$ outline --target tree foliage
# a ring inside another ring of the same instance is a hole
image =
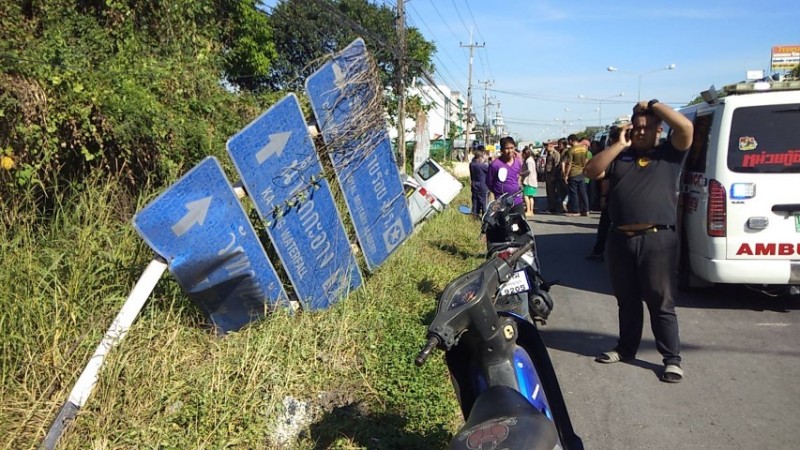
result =
[[[388,88],[395,80],[398,43],[395,25],[395,12],[384,4],[379,5],[366,0],[286,0],[277,4],[268,17],[272,28],[275,47],[278,55],[269,75],[263,78],[264,85],[271,89],[302,90],[304,81],[316,68],[315,61],[344,47],[359,36],[364,39],[370,52],[374,55],[380,68],[383,86]],[[436,46],[425,39],[417,29],[409,27],[406,31],[406,58],[408,69],[405,76],[407,85],[424,71],[432,71],[431,59]]]
[[[0,151],[4,157],[0,178],[4,193],[29,183],[43,186],[56,180],[75,179],[95,168],[124,173],[132,183],[147,177],[165,181],[180,172],[184,165],[224,149],[224,141],[255,113],[253,99],[230,92],[219,82],[226,74],[235,80],[242,71],[265,74],[274,55],[265,15],[256,9],[255,0],[81,0],[52,0],[40,1],[14,0],[0,4]]]
[[[378,62],[384,87],[395,81],[396,39],[393,9],[364,0],[286,0],[270,11],[257,0],[9,0],[0,2],[0,182],[0,198],[22,186],[37,185],[43,188],[57,180],[79,180],[94,168],[124,174],[132,185],[146,178],[167,183],[204,156],[221,153],[228,138],[287,90],[302,91],[305,78],[315,69],[315,60],[342,48],[361,35]],[[430,60],[435,48],[414,28],[407,29],[407,81],[432,68]]]

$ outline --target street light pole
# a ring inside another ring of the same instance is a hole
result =
[[[610,96],[603,98],[591,98],[581,94],[578,97],[582,99],[592,100],[594,101],[598,101],[598,109],[597,107],[598,115],[598,126],[602,128],[602,106],[603,102],[610,99],[624,96],[624,92]]]
[[[660,71],[665,70],[674,70],[677,66],[674,64],[669,64],[669,65],[652,70],[640,73],[636,73],[620,69],[614,66],[607,67],[607,71],[612,72],[620,72],[635,75],[638,77],[637,101],[641,101],[641,81],[643,76],[649,74]]]

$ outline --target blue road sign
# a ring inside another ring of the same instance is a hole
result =
[[[268,307],[288,306],[288,297],[253,228],[216,158],[208,157],[200,163],[134,216],[133,223],[137,231],[150,247],[169,263],[169,269],[192,300],[199,305],[220,332],[234,331],[263,315]]]
[[[332,162],[368,266],[371,271],[383,263],[394,250],[410,235],[413,227],[390,141],[384,126],[383,106],[375,103],[379,86],[372,71],[364,41],[357,39],[307,79],[306,88]]]
[[[261,218],[267,223],[267,231],[290,278],[300,301],[306,309],[325,309],[350,291],[358,288],[362,283],[361,275],[327,181],[323,176],[323,170],[296,96],[289,94],[228,140],[227,149]]]

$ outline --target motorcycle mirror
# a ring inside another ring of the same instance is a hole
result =
[[[461,213],[467,215],[471,215],[472,212],[470,207],[466,205],[459,205],[458,210]]]

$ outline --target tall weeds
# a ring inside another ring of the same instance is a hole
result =
[[[444,446],[460,416],[443,363],[434,357],[422,370],[413,366],[413,358],[425,340],[425,328],[432,315],[437,297],[452,277],[479,264],[480,243],[476,240],[478,224],[451,208],[424,225],[356,292],[327,311],[290,314],[282,310],[226,338],[215,337],[202,326],[203,319],[169,274],[165,274],[123,343],[110,353],[93,394],[61,441],[62,448],[274,448],[279,445],[272,436],[288,396],[311,405],[312,414],[299,437],[285,446],[289,448],[432,448]],[[112,178],[96,178],[80,187],[68,187],[53,194],[51,213],[38,213],[34,196],[3,200],[0,287],[0,447],[17,448],[37,447],[94,349],[152,255],[133,230],[129,218],[145,202],[126,196]]]

